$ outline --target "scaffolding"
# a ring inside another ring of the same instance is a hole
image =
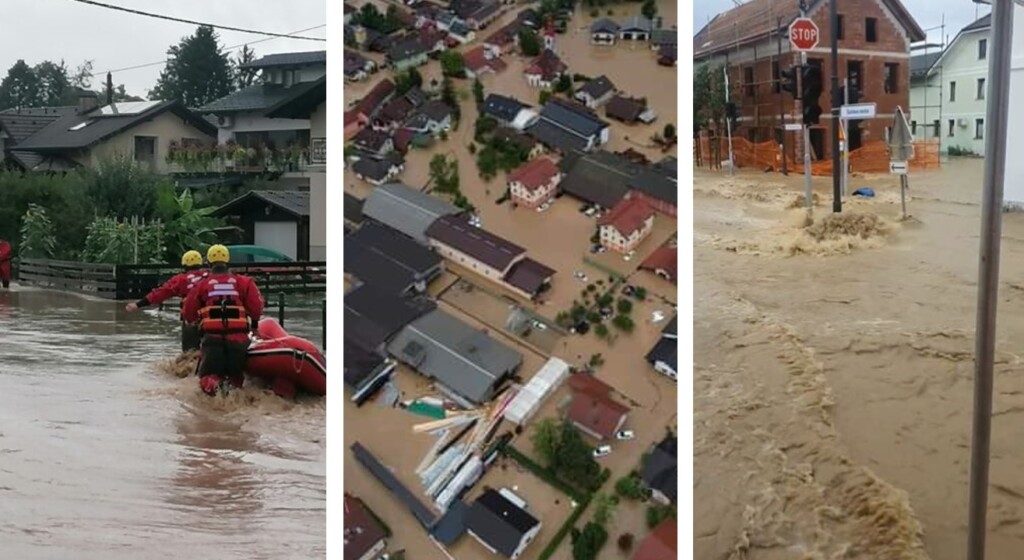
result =
[[[919,87],[923,88],[923,98],[920,104],[913,104],[909,107],[911,119],[914,124],[912,128],[912,133],[916,140],[933,140],[938,143],[938,148],[941,154],[942,146],[942,126],[945,90],[944,85],[943,66],[934,64],[939,62],[948,45],[945,30],[945,19],[943,14],[940,25],[925,30],[926,41],[911,46],[911,57],[922,56],[928,63],[922,76],[917,78],[923,82]],[[927,35],[934,31],[939,31],[941,39],[940,43],[935,43],[927,41]],[[937,90],[937,101],[932,103],[932,90]],[[930,137],[926,132],[931,128],[933,133]],[[936,55],[934,60],[929,60],[932,55]],[[921,133],[917,130],[920,122]],[[914,78],[912,75],[912,90]],[[937,83],[933,83],[933,77]]]

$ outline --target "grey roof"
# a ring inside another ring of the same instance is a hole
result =
[[[467,37],[471,31],[468,26],[464,23],[460,21],[455,21],[449,28],[449,33],[456,35],[460,37]]]
[[[651,20],[641,15],[633,15],[620,26],[620,31],[641,31],[650,32],[653,26]]]
[[[599,99],[612,92],[617,88],[615,86],[606,75],[603,75],[591,80],[578,90],[578,93],[585,93],[593,99]]]
[[[460,395],[476,403],[483,402],[491,397],[495,388],[522,364],[522,356],[512,349],[440,309],[436,309],[405,326],[388,345],[388,353],[415,368],[419,372],[436,380]]]
[[[592,23],[590,30],[593,33],[603,32],[608,33],[617,33],[621,27],[617,23],[607,18],[603,18]]]
[[[419,39],[415,37],[411,37],[393,44],[388,50],[388,57],[393,63],[417,56],[426,54],[429,49],[421,43]]]
[[[392,183],[375,188],[367,198],[363,208],[364,215],[401,232],[419,241],[426,243],[427,239],[425,233],[428,227],[436,220],[442,216],[460,213],[458,208],[442,200],[399,183]]]
[[[313,82],[304,82],[287,88],[280,85],[268,84],[258,84],[243,89],[216,100],[204,106],[198,110],[207,113],[228,113],[244,111],[261,111],[270,109],[301,95],[311,89],[321,86],[322,82],[318,80]]]
[[[211,136],[217,135],[215,127],[177,101],[167,101],[154,104],[146,110],[134,114],[101,116],[105,107],[100,107],[81,116],[75,111],[67,112],[60,118],[55,120],[18,144],[19,150],[38,151],[57,151],[83,149],[110,138],[140,124],[148,121],[166,112],[171,112],[197,129]]]
[[[297,217],[308,217],[310,212],[310,196],[308,191],[262,190],[256,190],[247,193],[223,205],[215,211],[216,216],[229,214],[234,207],[250,200],[257,199],[277,207]]]
[[[353,75],[365,69],[370,60],[358,53],[345,48],[344,53],[344,73],[347,75]]]
[[[357,441],[351,447],[354,456],[376,478],[406,506],[424,529],[428,529],[434,524],[436,515],[419,500],[418,496],[401,483],[391,470],[379,462],[373,454]]]
[[[583,200],[601,205],[606,208],[612,208],[631,190],[637,190],[653,198],[676,204],[678,197],[678,186],[674,173],[670,168],[639,164],[619,155],[605,151],[586,154],[578,153],[568,155],[560,164],[565,175],[559,186],[563,191]]]
[[[940,58],[941,58],[942,52],[926,53],[912,56],[910,60],[910,70],[912,78],[918,78],[927,74],[935,62]]]
[[[617,119],[629,123],[637,121],[642,113],[647,109],[642,99],[632,98],[620,94],[612,98],[605,107],[607,117]]]
[[[587,140],[546,120],[539,120],[532,126],[525,131],[538,141],[552,149],[567,153],[571,151],[586,149]]]
[[[343,209],[344,219],[355,224],[361,223],[363,219],[363,207],[365,200],[354,196],[348,193],[344,193],[344,200]]]
[[[385,180],[393,167],[403,165],[404,161],[401,155],[395,152],[390,152],[384,157],[379,159],[371,157],[362,157],[352,165],[353,172],[360,176],[368,178],[378,182]]]
[[[500,121],[511,123],[522,110],[529,108],[529,106],[513,98],[497,94],[489,94],[485,99],[483,107],[483,113]]]
[[[9,109],[0,111],[0,130],[6,131],[15,144],[18,144],[57,120],[75,112],[76,107],[58,107]]]
[[[396,294],[387,292],[369,284],[364,283],[344,296],[344,306],[345,336],[360,344],[364,349],[373,350],[383,344],[396,333],[415,319],[435,308],[435,304],[424,298],[403,298]]]
[[[410,128],[422,128],[427,126],[430,122],[441,123],[452,114],[452,109],[446,104],[438,100],[431,100],[419,107],[409,120],[407,124]]]
[[[628,182],[628,186],[632,189],[643,193],[653,198],[676,205],[678,200],[678,185],[675,174],[668,175],[662,170],[652,167],[644,167]]]
[[[384,149],[391,137],[388,133],[367,127],[362,130],[353,138],[353,142],[356,147],[361,149],[368,150],[372,152],[378,152]]]
[[[525,253],[525,249],[485,230],[470,224],[468,216],[464,215],[456,216],[445,216],[438,219],[426,230],[426,234],[429,238],[442,243],[472,257],[490,267],[503,271],[519,257]]]
[[[271,54],[264,56],[257,60],[241,65],[240,68],[250,68],[259,69],[286,66],[296,66],[316,64],[326,64],[327,58],[327,54],[325,50],[315,51],[284,53]]]
[[[367,223],[344,238],[344,269],[346,273],[355,275],[361,282],[372,285],[380,291],[401,294],[407,291],[415,282],[428,279],[432,274],[440,271],[441,258],[437,254],[410,238],[381,225],[373,223]]]
[[[471,506],[465,520],[467,528],[506,558],[510,558],[518,547],[523,536],[540,523],[536,518],[510,501],[493,488],[485,491]]]
[[[385,358],[376,352],[365,348],[358,344],[350,342],[346,333],[345,342],[343,346],[343,375],[345,384],[354,389],[361,388],[364,383],[370,379],[373,374],[380,370],[385,363]]]
[[[466,518],[469,508],[460,498],[451,503],[444,514],[435,524],[431,529],[430,534],[442,544],[449,546],[453,545],[466,533]]]
[[[678,33],[676,29],[660,28],[662,29],[654,29],[651,33],[651,37],[650,41],[654,46],[670,45],[675,46],[678,42]]]
[[[646,485],[650,488],[658,490],[666,496],[674,503],[677,498],[677,490],[678,480],[677,476],[678,462],[678,455],[677,438],[673,435],[667,435],[651,452],[643,466],[642,477]]]
[[[560,100],[550,100],[543,108],[540,114],[541,120],[547,120],[566,130],[585,138],[595,135],[610,125],[601,119],[593,112],[581,105]]]
[[[961,32],[965,32],[988,28],[991,27],[991,13],[982,17],[961,29]]]

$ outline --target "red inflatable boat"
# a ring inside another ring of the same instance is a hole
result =
[[[314,395],[322,396],[326,394],[326,359],[317,347],[309,341],[298,337],[289,335],[275,319],[265,318],[258,323],[258,339],[249,346],[246,373],[251,376],[261,378],[269,382],[276,393],[282,396],[292,396],[297,388]]]

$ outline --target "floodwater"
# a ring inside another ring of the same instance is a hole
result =
[[[965,552],[982,167],[980,160],[952,160],[941,170],[910,175],[909,220],[901,220],[898,182],[887,176],[853,178],[853,188],[874,187],[876,198],[848,201],[843,214],[861,214],[825,231],[819,224],[817,240],[801,230],[805,211],[789,207],[802,191],[802,177],[745,172],[732,177],[698,171],[694,182],[695,514],[697,559],[872,558],[955,560]],[[1005,214],[988,521],[990,558],[1018,558],[1024,547],[1024,426],[1024,373],[1019,342],[1024,334],[1024,214]],[[831,212],[831,180],[815,179],[817,223]]]
[[[4,557],[25,560],[64,558],[117,560],[190,558],[301,559],[325,556],[325,408],[322,400],[286,402],[253,386],[215,400],[200,394],[195,377],[181,378],[163,362],[176,356],[179,340],[175,314],[151,310],[128,316],[117,303],[16,286],[9,292],[0,292],[0,460],[0,540]],[[287,311],[286,327],[291,333],[320,342],[319,311]]]

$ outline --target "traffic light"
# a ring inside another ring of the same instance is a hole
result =
[[[788,70],[783,70],[780,72],[781,76],[781,89],[790,93],[796,98],[797,96],[797,73],[801,66],[795,66]]]
[[[730,101],[726,103],[725,110],[725,115],[728,120],[730,124],[731,129],[734,130],[738,127],[739,111],[738,107],[735,103]]]
[[[803,109],[803,121],[805,125],[809,125],[818,124],[822,110],[819,104],[819,99],[823,91],[823,78],[821,68],[817,66],[812,65],[803,67],[801,88],[802,86],[801,98]]]

